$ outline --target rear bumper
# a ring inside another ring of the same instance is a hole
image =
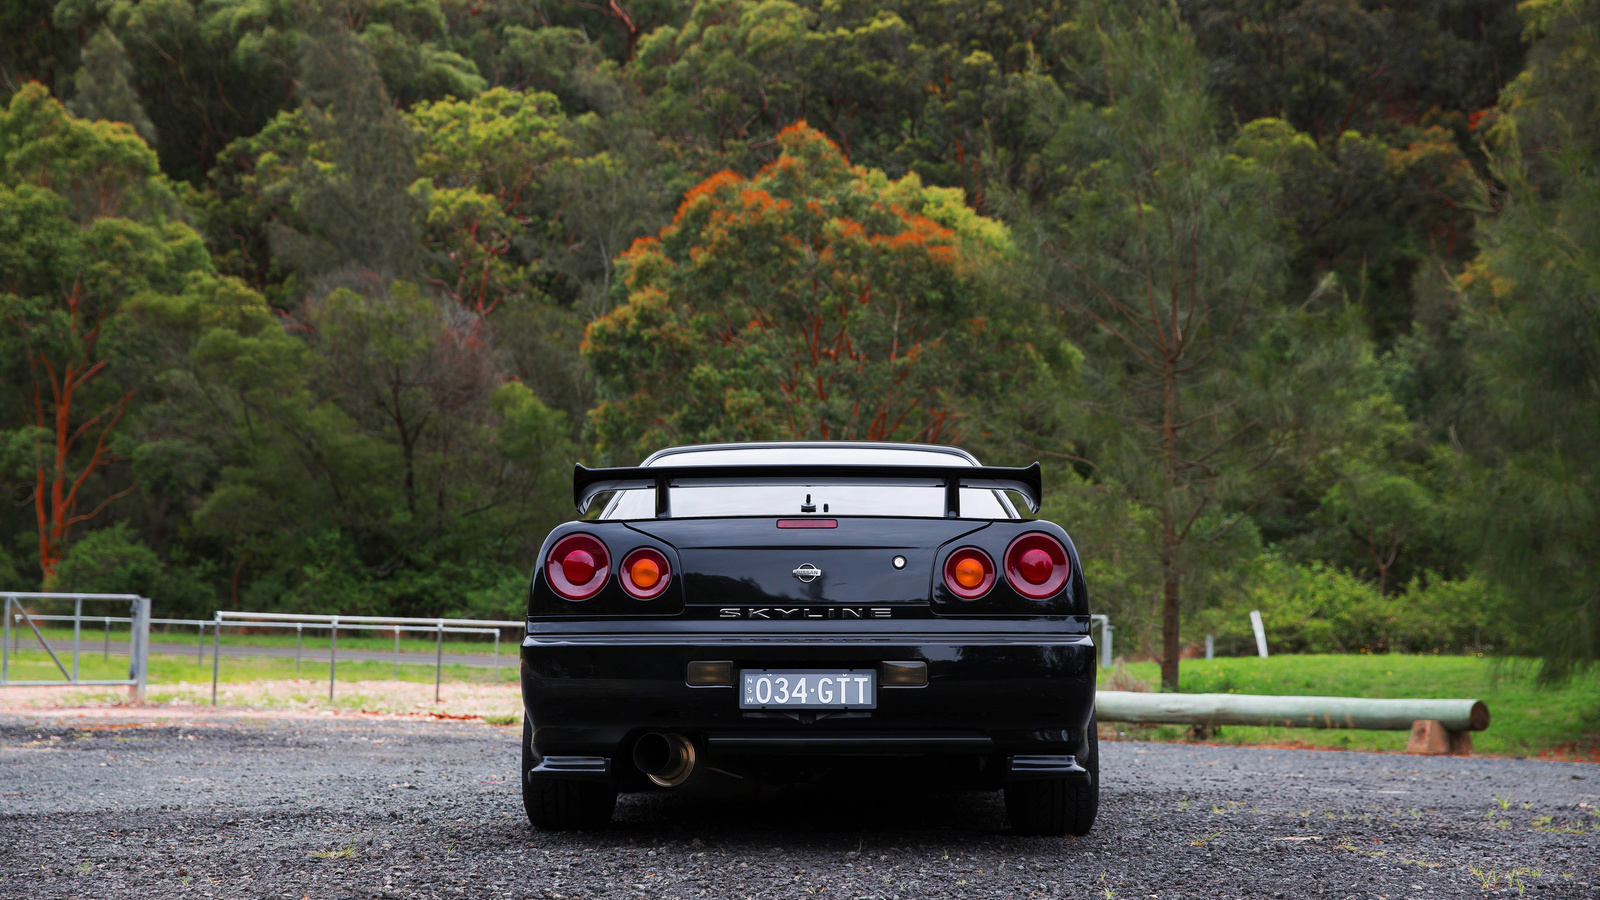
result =
[[[919,620],[861,623],[778,623],[753,633],[748,622],[532,622],[521,651],[523,698],[532,733],[535,776],[615,778],[631,770],[631,747],[638,736],[649,731],[677,732],[691,738],[709,762],[740,757],[950,755],[1011,759],[1012,777],[1051,777],[1081,771],[1069,757],[1082,754],[1086,727],[1093,709],[1096,659],[1085,616],[1081,631],[1076,622],[1042,628],[1038,622]],[[862,668],[908,659],[927,663],[929,683],[923,687],[879,686],[877,708],[844,713],[741,710],[734,687],[689,687],[685,674],[690,661],[731,661],[734,668]]]

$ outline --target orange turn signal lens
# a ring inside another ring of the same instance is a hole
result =
[[[957,550],[947,557],[943,568],[944,582],[947,589],[960,599],[975,599],[987,593],[995,581],[995,566],[987,554],[975,547],[965,547]]]
[[[958,561],[954,569],[954,575],[957,582],[963,587],[970,589],[975,589],[982,583],[985,577],[984,567],[977,559],[969,557]]]
[[[635,560],[630,569],[630,576],[634,584],[643,589],[647,590],[653,587],[659,582],[661,574],[659,565],[652,559],[645,557]]]
[[[639,600],[648,600],[659,596],[666,590],[671,577],[671,569],[666,556],[654,548],[645,547],[634,550],[624,558],[621,582],[626,593]]]

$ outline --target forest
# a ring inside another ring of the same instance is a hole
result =
[[[1047,515],[1075,536],[1097,610],[1117,623],[1119,650],[1160,660],[1172,687],[1183,650],[1213,634],[1222,654],[1253,648],[1247,611],[1261,609],[1276,652],[1495,654],[1540,658],[1550,679],[1600,656],[1600,0],[34,0],[12,0],[0,13],[0,589],[141,592],[166,616],[209,616],[214,609],[516,617],[544,531],[571,516],[571,464],[628,465],[666,444],[775,439],[888,440],[961,445],[991,464],[1045,464]]]

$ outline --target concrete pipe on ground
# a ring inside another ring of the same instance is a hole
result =
[[[1250,695],[1238,694],[1187,694],[1099,691],[1096,698],[1096,710],[1099,721],[1198,725],[1203,726],[1234,725],[1391,730],[1410,730],[1417,720],[1437,720],[1450,732],[1486,730],[1491,719],[1485,703],[1475,699],[1376,699],[1340,697]]]

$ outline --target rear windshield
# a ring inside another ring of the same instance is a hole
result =
[[[804,486],[685,486],[670,489],[671,517],[676,518],[746,516],[781,516],[828,515],[944,518],[944,487],[928,485],[816,485]],[[722,464],[895,464],[963,467],[973,465],[968,456],[946,451],[890,446],[879,447],[798,445],[671,451],[653,460],[654,465],[688,466]],[[960,500],[962,518],[993,519],[1017,518],[1015,510],[1001,493],[990,489],[962,488]],[[654,490],[629,490],[617,492],[601,514],[601,519],[649,519],[655,516]]]
[[[893,486],[833,485],[798,486],[730,486],[678,487],[670,490],[671,516],[677,518],[739,516],[793,516],[814,515],[855,516],[944,517],[944,491],[943,487],[904,485]],[[655,494],[653,490],[619,491],[600,517],[606,519],[646,519],[655,517]],[[966,488],[960,490],[962,518],[1003,519],[1015,517],[993,490]]]

